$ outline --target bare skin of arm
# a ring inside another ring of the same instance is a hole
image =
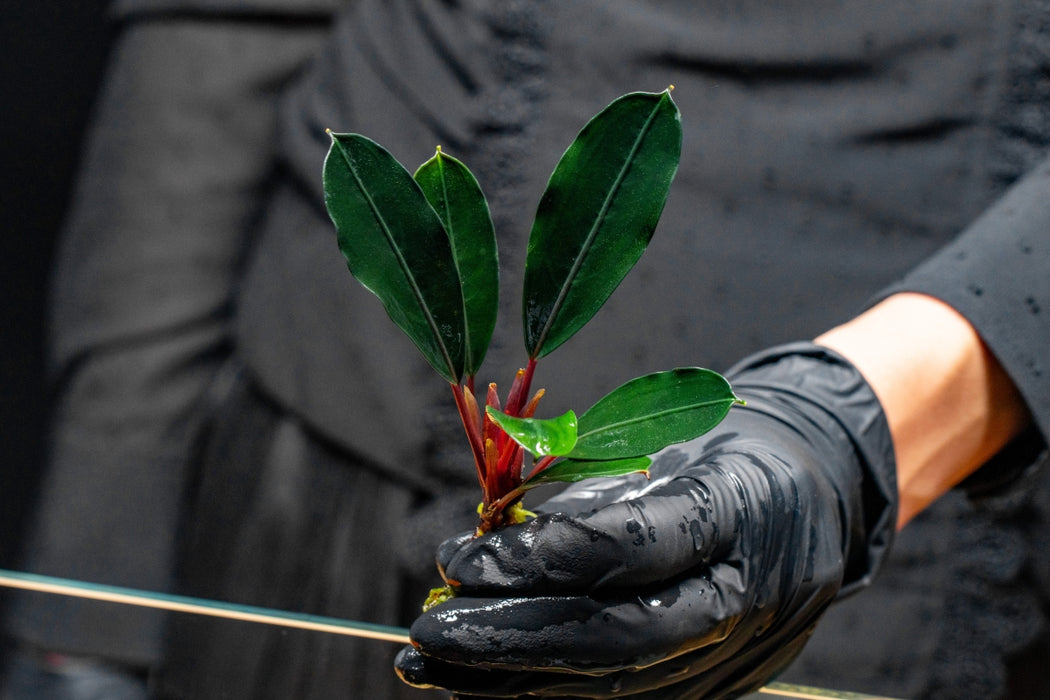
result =
[[[838,352],[851,361],[869,383],[882,404],[896,450],[899,502],[898,529],[956,484],[978,468],[1028,426],[1032,419],[1016,387],[967,320],[951,307],[934,298],[919,293],[894,294],[856,318],[819,336],[815,342]]]

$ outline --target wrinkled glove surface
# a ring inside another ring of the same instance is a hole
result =
[[[413,643],[398,655],[397,672],[411,685],[448,688],[460,696],[600,698],[604,697],[663,698],[734,697],[753,691],[786,666],[801,650],[821,614],[836,596],[867,583],[893,538],[895,487],[892,445],[879,402],[856,370],[842,358],[812,344],[793,344],[755,355],[726,374],[747,406],[734,408],[720,425],[702,438],[665,450],[655,459],[648,482],[641,476],[589,481],[570,488],[541,507],[546,512],[532,521],[475,538],[465,535],[444,542],[437,559],[446,580],[456,586],[458,596],[420,616],[410,629]]]

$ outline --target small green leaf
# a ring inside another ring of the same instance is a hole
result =
[[[528,246],[524,277],[523,316],[526,349],[532,359],[546,355],[574,334],[593,317],[641,256],[651,239],[663,209],[680,157],[682,133],[679,112],[668,91],[660,93],[631,93],[616,100],[588,122],[560,160],[539,203]]]
[[[559,482],[575,482],[590,478],[620,476],[633,473],[647,473],[651,462],[650,458],[645,456],[621,459],[592,461],[568,459],[557,462],[539,473],[526,480],[521,487],[522,492],[543,484]]]
[[[680,368],[674,370],[649,374],[629,381],[600,400],[580,417],[578,442],[570,454],[573,459],[611,459],[653,454],[666,446],[695,438],[717,425],[726,415],[734,403],[740,403],[726,380],[716,372],[700,368]]]
[[[577,439],[577,418],[574,412],[570,411],[556,418],[548,419],[525,418],[513,417],[499,411],[490,406],[486,408],[488,416],[515,441],[535,456],[558,456],[567,454],[572,451]]]
[[[413,176],[431,205],[438,214],[450,239],[456,266],[461,281],[466,334],[465,343],[464,372],[469,375],[476,374],[483,361],[496,323],[499,281],[496,237],[487,202],[477,180],[462,162],[444,153],[439,147],[433,157],[422,165]]]
[[[323,179],[326,206],[336,228],[339,246],[354,277],[381,300],[389,316],[411,339],[434,368],[451,383],[458,383],[463,373],[465,326],[459,274],[450,241],[438,216],[411,175],[383,147],[364,136],[353,134],[331,134],[332,144],[324,164]]]

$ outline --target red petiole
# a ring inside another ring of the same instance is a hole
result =
[[[521,472],[524,459],[524,450],[492,421],[477,401],[474,392],[474,376],[470,376],[463,385],[451,384],[454,397],[474,458],[478,479],[483,491],[481,532],[505,524],[504,510],[518,500],[523,492],[519,489],[523,481]],[[489,385],[485,404],[515,417],[532,417],[544,392],[540,389],[528,400],[537,360],[530,358],[526,367],[517,371],[507,398],[506,407],[502,410],[495,383]],[[553,462],[555,458],[545,457],[536,462],[531,474],[539,473]]]

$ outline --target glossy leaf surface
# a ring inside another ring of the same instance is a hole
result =
[[[641,256],[653,235],[679,162],[681,147],[681,118],[668,90],[661,93],[631,93],[616,100],[589,121],[560,160],[541,199],[530,236],[524,276],[523,317],[526,348],[531,358],[538,358],[558,347],[590,320]]]
[[[573,411],[569,411],[561,416],[549,419],[525,418],[512,417],[491,407],[487,407],[488,416],[506,432],[508,436],[535,456],[559,456],[567,454],[572,451],[577,439],[577,417]]]
[[[645,456],[631,458],[595,461],[568,459],[557,462],[524,482],[520,488],[524,491],[543,484],[559,482],[577,482],[588,478],[620,476],[633,473],[647,473],[651,460]]]
[[[477,180],[462,162],[442,152],[439,148],[433,157],[422,165],[413,176],[441,220],[450,239],[454,258],[460,281],[464,307],[465,330],[464,371],[468,376],[476,374],[483,361],[496,323],[499,281],[496,237],[487,202]]]
[[[569,455],[575,459],[611,459],[653,454],[666,446],[695,438],[710,430],[724,418],[734,403],[739,403],[728,382],[718,373],[703,368],[681,368],[674,370],[649,374],[629,381],[600,400],[579,418],[577,445]]]
[[[438,216],[411,175],[389,152],[367,137],[355,134],[332,134],[332,144],[322,169],[326,206],[337,230],[338,242],[352,275],[380,299],[392,320],[406,333],[436,370],[451,383],[458,383],[463,373],[465,329],[460,281],[451,244]]]

